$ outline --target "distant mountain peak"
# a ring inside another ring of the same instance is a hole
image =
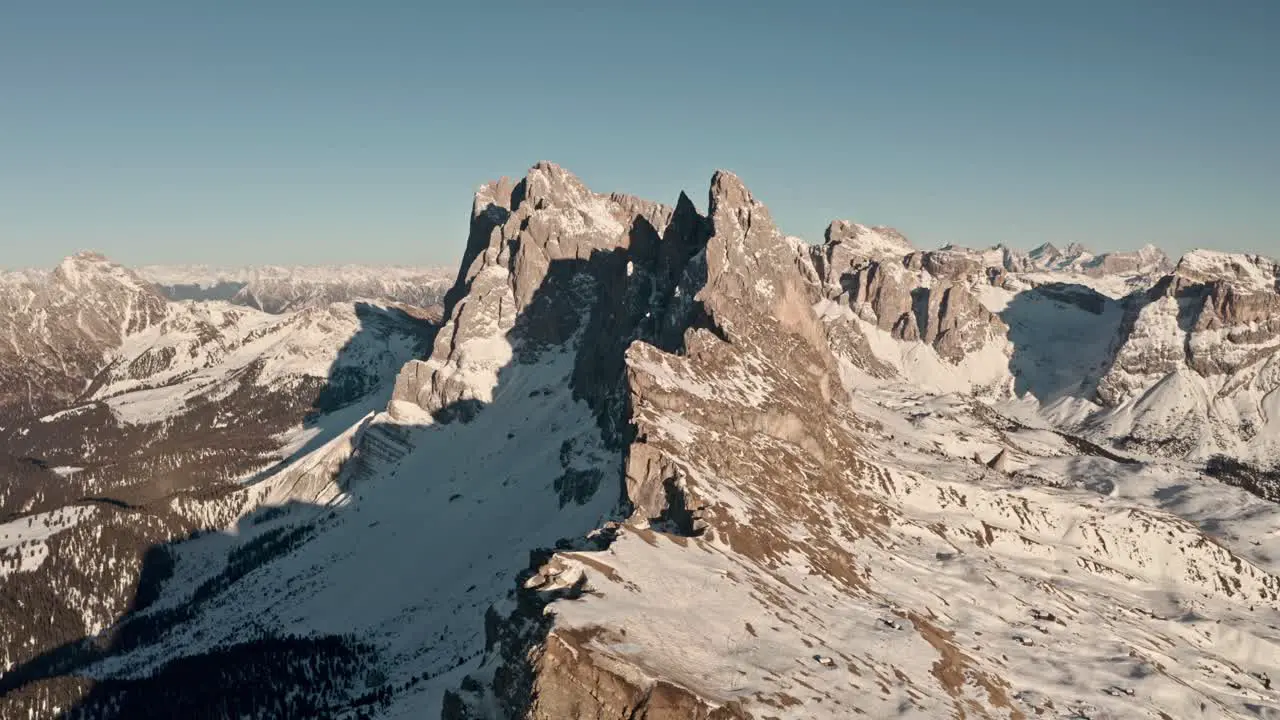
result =
[[[110,288],[117,287],[128,292],[159,296],[148,283],[131,270],[110,260],[103,253],[92,251],[81,251],[64,259],[57,265],[49,276],[52,281],[74,289],[96,295],[111,292]]]
[[[1083,244],[1076,242],[1072,242],[1067,245],[1064,251],[1064,254],[1069,257],[1077,257],[1088,254],[1092,252]]]
[[[71,271],[95,267],[111,267],[117,265],[103,254],[97,251],[83,250],[66,257],[57,265],[56,269],[64,269]]]
[[[1263,290],[1280,291],[1280,263],[1264,256],[1203,249],[1197,249],[1184,254],[1172,270],[1176,276],[1199,282],[1205,282],[1217,280],[1230,282],[1244,288]]]
[[[1045,242],[1028,252],[1027,257],[1041,265],[1048,265],[1056,261],[1062,257],[1062,253],[1053,243]]]
[[[205,266],[150,266],[139,268],[137,273],[170,300],[219,300],[256,308],[273,314],[336,302],[352,302],[363,299],[399,302],[420,307],[427,307],[439,303],[454,280],[454,270],[438,267],[340,265],[336,266],[254,266],[234,268],[217,268]]]
[[[842,245],[857,254],[870,257],[889,256],[904,256],[915,251],[908,239],[897,229],[885,225],[869,226],[846,220],[835,220],[829,224],[825,232],[825,240],[828,245]]]

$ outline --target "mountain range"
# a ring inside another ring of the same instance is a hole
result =
[[[917,249],[895,229],[836,220],[818,245],[781,234],[766,208],[732,172],[714,173],[703,210],[682,193],[672,205],[591,190],[561,166],[539,162],[521,179],[490,182],[476,192],[460,268],[437,270],[125,268],[84,253],[47,272],[0,278],[0,441],[0,696],[3,717],[496,718],[630,720],[766,718],[1280,718],[1280,433],[1280,264],[1259,256],[1198,250],[1173,260],[1154,247],[1095,255],[1082,247]]]

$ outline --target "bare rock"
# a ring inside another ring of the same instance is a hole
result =
[[[986,463],[987,467],[1000,473],[1007,474],[1011,471],[1011,466],[1008,449],[1002,449]]]

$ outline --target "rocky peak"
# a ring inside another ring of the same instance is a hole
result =
[[[687,197],[649,217],[638,214],[605,255],[626,266],[622,275],[608,275],[615,262],[566,266],[589,291],[573,305],[590,309],[578,321],[583,332],[558,346],[574,354],[574,392],[634,430],[613,436],[624,441],[624,502],[635,528],[656,527],[687,537],[733,530],[711,527],[701,515],[715,484],[700,482],[671,455],[654,420],[670,412],[716,424],[717,430],[736,437],[725,458],[739,457],[740,438],[769,438],[814,462],[844,469],[848,459],[838,457],[828,438],[806,426],[804,416],[829,418],[840,386],[833,357],[807,291],[810,275],[808,248],[779,233],[767,209],[736,175],[722,170],[711,178],[706,216],[699,216]],[[566,713],[608,717],[740,717],[710,711],[687,692],[678,703],[659,711],[650,697],[651,684],[581,643],[567,654],[556,652],[562,642],[572,643],[571,632],[543,628],[531,638],[518,637],[521,628],[539,628],[541,595],[526,598],[533,612],[518,612],[504,622],[491,661],[505,665],[494,677],[505,678],[492,688],[506,716],[560,718]],[[483,702],[467,684],[447,702],[447,717],[474,717],[467,708]],[[520,319],[506,335],[513,343],[525,342],[526,320]],[[611,209],[633,211],[648,208],[608,195]],[[459,302],[454,317],[460,328],[475,290]],[[540,294],[550,302],[567,287],[544,284]],[[529,228],[542,221],[546,207],[526,218]],[[563,229],[563,214],[547,218],[548,226]],[[740,537],[750,543],[755,533],[745,527]]]
[[[110,262],[106,256],[100,252],[89,250],[82,250],[64,259],[62,264],[79,263],[106,264]]]
[[[99,252],[83,251],[62,260],[50,275],[50,280],[64,288],[79,291],[101,292],[107,291],[114,286],[127,291],[153,295],[157,298],[162,299],[149,285],[132,271],[112,262]]]
[[[1274,341],[1280,337],[1280,266],[1266,257],[1198,250],[1184,256],[1173,270],[1172,276],[1159,286],[1178,308],[1178,324],[1186,336],[1186,359],[1188,366],[1203,376],[1231,374],[1274,355]]]
[[[791,336],[789,345],[802,345],[809,352],[812,364],[804,370],[811,374],[828,400],[835,383],[833,376],[836,363],[825,340],[825,333],[812,308],[811,296],[805,291],[808,283],[801,269],[809,264],[807,248],[798,247],[781,235],[764,205],[755,199],[736,175],[719,170],[712,179],[709,201],[712,234],[707,244],[707,283],[697,296],[709,312],[713,321],[731,340],[746,334],[763,347],[777,348],[776,339],[760,334],[762,312]]]
[[[826,229],[824,243],[809,249],[810,263],[813,270],[813,281],[818,287],[815,295],[835,298],[847,291],[848,279],[864,272],[871,272],[869,265],[901,266],[903,258],[915,251],[903,235],[894,229],[882,226],[870,227],[845,220],[835,220]]]
[[[1280,388],[1280,356],[1275,352],[1280,335],[1280,273],[1275,262],[1259,256],[1197,250],[1184,255],[1173,269],[1147,292],[1130,298],[1111,366],[1099,386],[1099,397],[1111,407],[1139,401],[1151,388],[1210,382],[1219,397],[1239,395],[1229,416],[1210,420],[1219,414],[1214,405],[1177,412],[1178,429],[1168,427],[1172,420],[1145,433],[1168,445],[1175,454],[1204,443],[1212,444],[1233,436],[1247,442],[1269,420],[1262,399]],[[1218,438],[1210,438],[1200,427],[1211,420],[1231,429],[1217,431]],[[1156,253],[1148,249],[1140,251],[1150,259],[1158,259]]]
[[[865,235],[861,227],[837,222],[828,229],[828,242],[812,251],[813,263],[822,286],[822,295],[848,305],[858,317],[897,339],[910,342],[920,341],[930,344],[947,360],[959,363],[967,353],[1005,332],[1004,324],[978,302],[973,288],[989,283],[985,254],[953,246],[934,251],[912,251],[909,246],[897,246],[907,254],[883,254],[875,258],[846,249],[850,243]],[[991,250],[999,256],[1006,255],[1003,248]]]
[[[577,177],[557,164],[545,161],[540,161],[531,167],[524,180],[523,187],[524,192],[523,197],[519,198],[518,203],[531,202],[538,206],[572,205],[576,203],[584,203],[594,195]]]
[[[512,204],[512,194],[517,184],[508,177],[504,176],[497,180],[485,184],[478,188],[474,197],[472,215],[476,216],[497,208],[510,211]]]
[[[619,408],[624,354],[628,343],[637,338],[665,348],[684,347],[688,333],[702,328],[731,341],[776,346],[776,332],[762,326],[781,327],[805,348],[813,380],[827,392],[834,386],[834,362],[814,312],[806,273],[812,273],[807,247],[781,236],[766,209],[734,173],[719,170],[710,181],[707,216],[702,216],[683,192],[673,207],[620,194],[595,194],[569,172],[551,163],[539,163],[515,186],[504,180],[484,186],[477,194],[465,269],[450,294],[448,317],[429,358],[404,368],[391,407],[402,416],[420,411],[451,419],[460,407],[464,418],[490,400],[500,373],[510,364],[537,362],[549,353],[574,355],[574,390],[591,401],[606,426],[620,432]]]
[[[779,266],[793,265],[795,261],[793,250],[783,243],[766,207],[756,200],[737,176],[727,171],[717,171],[712,178],[708,204],[713,233],[707,248],[707,289],[703,294],[708,297],[720,296],[739,302],[756,302],[768,306],[774,302],[782,289],[775,282]]]
[[[1173,263],[1163,251],[1152,245],[1146,245],[1138,250],[1130,252],[1110,252],[1092,257],[1081,263],[1081,268],[1086,275],[1096,276],[1119,275],[1135,275],[1158,276],[1167,273],[1173,269]]]
[[[46,307],[74,306],[79,319],[78,328],[108,345],[117,343],[127,334],[145,329],[164,317],[166,300],[153,285],[140,278],[135,272],[109,260],[98,252],[82,252],[63,260],[51,274]]]
[[[1153,259],[1168,258],[1167,254],[1157,246],[1151,243],[1147,243],[1136,251],[1139,256],[1148,259]]]
[[[412,406],[443,418],[455,415],[449,408],[466,408],[463,418],[489,401],[500,372],[510,364],[538,362],[547,353],[577,353],[575,381],[602,411],[621,376],[621,349],[614,346],[638,333],[669,333],[666,309],[676,283],[689,285],[689,297],[701,287],[701,279],[685,280],[686,264],[706,243],[706,222],[683,194],[675,208],[621,194],[606,195],[591,191],[576,177],[555,163],[539,162],[516,184],[504,179],[481,187],[474,202],[468,247],[457,282],[446,297],[446,323],[428,359],[407,365],[398,382],[392,411],[414,413]],[[578,350],[598,341],[590,352]]]
[[[955,282],[981,277],[985,268],[982,259],[960,249],[943,249],[934,251],[919,253],[909,261],[912,267],[920,267],[935,277]]]

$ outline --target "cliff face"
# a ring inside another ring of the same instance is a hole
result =
[[[1109,437],[1149,452],[1204,457],[1219,453],[1240,455],[1265,465],[1278,462],[1280,443],[1276,437],[1280,392],[1280,287],[1276,263],[1265,258],[1197,250],[1182,258],[1173,271],[1145,292],[1133,295],[1127,304],[1125,318],[1114,344],[1113,364],[1099,385],[1099,399],[1113,410],[1099,418],[1099,425]]]
[[[947,250],[925,252],[915,251],[901,234],[890,228],[870,228],[840,220],[829,226],[824,243],[809,250],[820,293],[849,308],[862,319],[900,341],[926,343],[948,362],[957,363],[992,340],[1004,337],[1008,329],[1003,322],[980,303],[973,289],[991,282],[981,258],[969,253]]]
[[[619,387],[621,352],[634,337],[674,337],[675,316],[692,312],[684,298],[672,296],[677,284],[697,282],[683,276],[700,271],[689,265],[705,244],[705,222],[682,195],[674,208],[622,195],[603,195],[591,192],[575,177],[552,163],[539,163],[518,184],[503,179],[478,191],[472,213],[472,228],[458,281],[447,297],[446,322],[427,361],[410,363],[402,373],[394,394],[393,412],[468,415],[491,398],[499,369],[512,362],[532,361],[548,352],[577,347],[572,386],[599,411],[602,423],[616,423]]]

